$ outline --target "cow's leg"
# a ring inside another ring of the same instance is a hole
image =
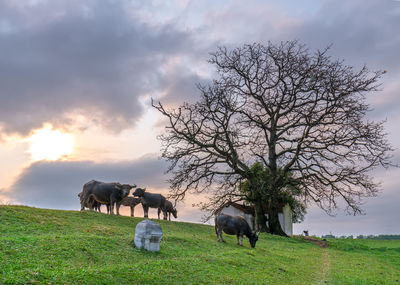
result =
[[[227,242],[223,239],[222,232],[222,228],[220,231],[220,235],[222,242],[226,243],[224,242]]]
[[[239,238],[239,234],[237,234],[237,245],[240,245]]]
[[[144,216],[146,218],[148,218],[148,209],[149,209],[147,205],[145,206],[146,205],[141,205],[143,206]]]
[[[243,234],[241,234],[240,237],[240,241],[241,241],[240,245],[243,246]]]
[[[118,202],[116,202],[116,213],[119,217],[120,213],[119,215],[119,209],[121,204]]]
[[[216,224],[215,227],[215,232],[217,236],[217,241],[220,242],[218,231]]]
[[[162,209],[158,208],[158,219],[160,219],[160,216],[161,210]]]
[[[225,239],[224,241],[222,234],[222,229],[218,229],[218,234],[221,241],[225,243]]]
[[[114,215],[114,206],[115,208],[114,204],[115,206],[115,201],[112,199],[110,199],[110,215]]]
[[[163,212],[164,218],[162,219],[167,220],[167,211],[165,206],[164,205]]]
[[[134,206],[129,207],[131,208],[131,217],[134,217]]]
[[[168,215],[169,221],[171,221],[171,212],[169,212]]]
[[[89,197],[88,203],[87,203],[89,207],[89,208],[92,212],[94,210],[93,207],[94,202],[93,198]]]

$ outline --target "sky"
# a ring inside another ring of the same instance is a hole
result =
[[[109,182],[115,181],[147,187],[148,191],[168,194],[167,176],[163,173],[169,165],[160,158],[160,143],[156,137],[164,132],[165,122],[151,106],[151,97],[169,107],[175,107],[185,102],[195,102],[200,96],[195,84],[211,82],[216,70],[206,62],[210,54],[220,46],[235,48],[247,43],[262,43],[298,40],[313,51],[332,45],[329,55],[357,68],[367,65],[371,70],[388,70],[381,81],[382,90],[368,95],[367,100],[372,109],[367,118],[374,121],[387,120],[385,125],[389,140],[395,149],[393,162],[400,165],[400,1],[385,0],[265,1],[202,1],[178,0],[174,1],[148,0],[139,1],[75,0],[56,1],[36,0],[22,1],[0,0],[0,204],[19,204],[46,208],[76,210],[80,208],[78,197],[84,183],[92,179]],[[338,209],[335,217],[331,217],[310,204],[304,223],[294,225],[294,233],[301,233],[304,229],[315,235],[332,233],[336,235],[383,234],[400,234],[400,168],[376,169],[372,174],[377,182],[381,182],[382,190],[378,197],[364,199],[365,216],[347,216],[343,209]],[[191,205],[207,197],[190,195],[184,203],[178,204],[178,221],[200,222],[204,213]],[[140,217],[143,212],[138,206],[135,213]],[[154,208],[149,217],[157,217]]]

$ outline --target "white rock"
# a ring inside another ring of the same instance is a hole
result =
[[[160,242],[163,235],[161,227],[156,223],[147,219],[137,224],[135,231],[135,236],[134,241],[136,248],[143,248],[149,251],[154,252],[160,251]]]

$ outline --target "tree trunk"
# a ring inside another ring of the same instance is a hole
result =
[[[283,231],[279,221],[278,210],[279,206],[278,197],[278,172],[276,150],[276,125],[275,120],[271,120],[271,125],[273,126],[273,130],[270,135],[271,135],[269,147],[269,160],[270,176],[271,174],[270,181],[270,189],[269,187],[270,196],[268,208],[268,213],[269,211],[268,217],[269,227],[271,234],[279,235],[283,236],[287,236],[285,232]]]
[[[262,205],[262,200],[260,199],[256,201],[255,202],[255,206],[256,224],[256,229],[262,232],[270,232],[268,226],[267,227],[267,222],[264,211]]]
[[[269,225],[270,233],[273,234],[287,237],[287,235],[283,230],[279,221],[279,214],[278,210],[279,205],[277,199],[271,199],[269,205],[268,221]]]

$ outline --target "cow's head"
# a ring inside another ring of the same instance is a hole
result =
[[[122,192],[122,198],[123,198],[129,195],[131,188],[132,188],[131,185],[127,184],[122,184],[116,183],[115,186],[115,188]]]
[[[145,190],[146,192],[146,188],[142,189],[143,188],[138,188],[134,191],[133,196],[137,196],[140,197],[144,196]]]
[[[249,238],[249,241],[252,248],[254,248],[258,239],[259,231],[258,233],[254,232],[252,232]]]
[[[79,198],[81,202],[82,202],[82,201],[84,197],[83,196],[83,192],[80,192],[78,195]]]
[[[177,212],[176,208],[173,208],[171,212],[173,214],[174,218],[177,218]]]

